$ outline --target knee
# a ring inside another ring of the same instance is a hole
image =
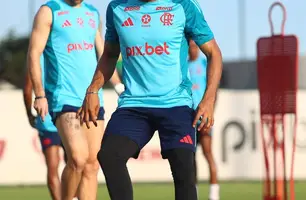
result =
[[[78,154],[76,153],[71,156],[71,159],[68,158],[68,160],[67,165],[71,167],[75,170],[79,172],[83,172],[84,169],[87,163],[88,159],[88,154],[84,152],[82,154]]]
[[[112,167],[116,167],[120,166],[125,165],[128,159],[124,156],[121,155],[120,152],[116,151],[112,150],[114,149],[105,148],[101,148],[101,149],[98,154],[98,160],[102,169],[105,171],[106,170],[114,168]]]
[[[115,156],[110,153],[112,152],[109,152],[109,150],[101,148],[101,149],[98,153],[98,160],[100,164],[102,169],[108,168],[108,166],[112,166],[115,161],[114,157]]]
[[[126,164],[129,158],[133,157],[139,150],[137,143],[136,143],[130,139],[124,136],[116,135],[110,135],[105,137],[104,138],[104,139],[100,150],[98,154],[98,158],[100,165],[104,172],[106,171],[104,170],[112,170],[113,168],[117,168],[126,167]]]
[[[83,173],[84,173],[85,176],[96,176],[99,170],[99,163],[97,159],[93,159],[95,160],[88,160],[88,161],[85,166],[84,169]]]
[[[48,168],[47,179],[48,185],[55,185],[58,181],[59,183],[59,177],[58,173],[57,169],[58,171],[57,166],[55,169],[55,167],[53,168]]]

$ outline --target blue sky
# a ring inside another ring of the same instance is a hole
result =
[[[270,35],[270,29],[268,21],[268,14],[269,6],[275,1],[273,0],[198,0],[204,12],[206,19],[211,27],[220,46],[225,60],[234,60],[239,59],[242,57],[249,59],[255,58],[256,54],[256,42],[259,37]],[[0,19],[0,38],[4,37],[10,29],[14,29],[17,35],[23,35],[28,34],[30,25],[28,6],[28,0],[21,0],[17,2],[15,1],[6,1],[6,6],[1,6]],[[305,56],[306,52],[306,0],[282,0],[281,2],[286,6],[287,12],[287,20],[285,29],[285,33],[290,34],[294,34],[298,36],[300,43],[300,54]],[[245,1],[246,7],[245,27],[246,39],[245,51],[242,56],[239,46],[240,44],[238,9],[238,5],[240,1]],[[107,4],[109,3],[109,0],[84,0],[93,4],[99,9],[102,16],[104,16]],[[276,8],[272,15],[275,26],[275,30],[279,32],[282,16],[280,8]],[[33,0],[35,3],[35,8],[38,9],[41,4],[45,2],[45,0]]]

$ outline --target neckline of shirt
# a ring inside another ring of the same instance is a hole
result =
[[[72,6],[69,4],[64,0],[60,0],[64,5],[72,9],[79,9],[83,7],[84,1],[81,3],[79,7]]]
[[[151,1],[137,0],[131,0],[139,4],[143,5],[147,5],[158,4],[162,1],[167,1],[165,0],[159,0]]]

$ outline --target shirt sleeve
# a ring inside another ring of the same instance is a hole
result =
[[[118,36],[114,23],[114,16],[112,2],[108,5],[108,7],[106,13],[106,28],[105,41],[114,42],[118,42],[119,40]]]
[[[200,5],[198,4],[197,0],[185,0],[181,3],[184,8],[186,20],[185,28],[185,32],[188,38],[192,38],[198,46],[199,46],[215,38],[214,37],[214,36],[204,17],[203,12],[201,9]]]

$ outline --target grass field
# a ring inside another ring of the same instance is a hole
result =
[[[262,185],[258,182],[236,182],[232,183],[229,182],[221,184],[221,200],[262,200]],[[162,183],[158,184],[134,184],[134,200],[174,200],[174,193],[173,189],[172,184],[168,183]],[[43,186],[34,186],[30,187],[26,186],[27,187],[0,187],[0,200],[45,200],[50,199],[47,188]],[[304,200],[306,196],[306,182],[296,182],[296,200]],[[199,200],[207,200],[208,185],[204,183],[199,185]],[[109,199],[105,185],[99,185],[98,198],[100,200],[109,200]]]

